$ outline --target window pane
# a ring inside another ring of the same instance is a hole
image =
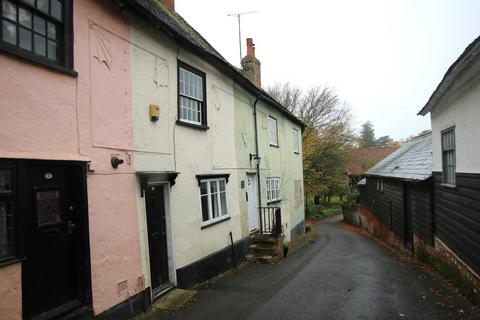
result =
[[[12,187],[11,183],[12,183],[11,179],[12,179],[10,170],[0,170],[0,194],[3,193],[9,193],[12,191]]]
[[[24,2],[31,5],[32,6],[36,5],[35,4],[35,0],[23,0]]]
[[[221,180],[219,181],[220,187],[220,191],[225,191],[225,180]]]
[[[16,25],[12,23],[5,20],[3,20],[2,27],[2,33],[3,41],[16,45]]]
[[[43,35],[47,34],[46,33],[46,26],[45,19],[42,18],[34,15],[34,20],[33,18],[34,24],[34,31]]]
[[[48,14],[48,6],[49,0],[37,0],[37,8],[41,11]]]
[[[13,208],[11,203],[4,201],[0,201],[0,258],[3,258],[14,255],[13,230]]]
[[[4,0],[3,2],[2,0],[2,13],[3,17],[5,17],[11,20],[16,21],[16,7],[12,2]]]
[[[201,183],[201,188],[200,186],[201,190],[200,188],[201,192],[201,195],[206,195],[208,192],[208,188],[207,183],[208,182],[204,181],[202,182]]]
[[[36,34],[34,36],[34,46],[35,50],[34,50],[36,54],[44,56],[46,55],[46,43],[45,38]]]
[[[217,183],[219,182],[215,180],[216,181],[211,181],[210,184],[211,193],[216,193],[218,190]]]
[[[51,40],[48,40],[48,58],[55,61],[57,60],[57,43]]]
[[[226,192],[222,192],[221,194],[220,192],[221,207],[221,211],[222,215],[226,215],[227,213],[227,207],[226,196]]]
[[[29,30],[22,28],[20,28],[19,35],[19,46],[23,49],[31,51],[32,49],[32,34]]]
[[[51,0],[51,15],[56,18],[60,20],[62,20],[62,3],[58,0]]]
[[[218,193],[217,195],[216,193],[211,195],[212,211],[212,215],[213,219],[218,218],[219,216],[218,199]],[[212,183],[212,185],[214,184],[216,183]]]
[[[202,218],[204,222],[209,220],[208,207],[208,197],[206,194],[205,196],[201,196],[201,200],[202,214]]]
[[[47,33],[49,38],[55,40],[56,38],[56,25],[49,22],[48,21],[47,28]]]
[[[22,8],[19,8],[19,21],[21,25],[26,27],[30,29],[32,28],[32,14],[28,11]]]

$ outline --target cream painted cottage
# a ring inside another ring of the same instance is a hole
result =
[[[142,310],[171,286],[189,287],[245,260],[254,233],[267,233],[288,241],[304,232],[303,178],[301,141],[302,123],[260,88],[260,64],[255,57],[251,40],[243,72],[229,64],[211,45],[174,11],[174,0],[0,0],[1,31],[0,36],[1,99],[0,134],[0,319],[125,319]]]

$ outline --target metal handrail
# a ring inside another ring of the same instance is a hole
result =
[[[260,225],[260,233],[263,234],[279,235],[282,233],[281,212],[281,207],[259,207]]]

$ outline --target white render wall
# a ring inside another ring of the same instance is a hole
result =
[[[432,110],[431,114],[433,146],[433,171],[442,171],[441,136],[441,131],[449,128],[455,125],[456,163],[456,172],[461,173],[480,173],[480,82],[477,81],[474,86],[470,81],[468,90],[464,90],[460,93],[450,95],[449,101],[443,103]]]
[[[142,22],[138,21],[131,26],[134,121],[134,166],[136,171],[175,171],[180,172],[170,192],[170,214],[172,240],[171,244],[173,253],[171,265],[178,269],[207,256],[230,245],[229,231],[233,233],[233,238],[236,242],[248,234],[248,225],[242,226],[239,207],[237,173],[235,169],[236,163],[234,132],[234,114],[233,81],[196,56],[189,53],[158,31],[154,32],[146,28]],[[174,124],[177,118],[177,58],[182,61],[206,73],[207,107],[207,115],[209,130],[204,131]],[[227,205],[231,219],[201,230],[202,218],[198,184],[195,175],[202,174],[221,174],[230,173],[227,189]],[[146,286],[150,285],[149,274],[148,249],[144,201],[138,192],[137,204],[140,226],[142,261],[142,267],[146,278]],[[149,120],[148,107],[152,103],[160,106],[159,122],[154,123]]]

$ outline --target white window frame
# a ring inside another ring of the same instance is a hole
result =
[[[205,95],[206,77],[204,73],[194,68],[189,66],[184,63],[179,62],[178,69],[178,80],[177,78],[178,85],[178,120],[181,122],[195,125],[199,126],[206,125],[206,99]],[[182,99],[198,103],[199,109],[198,111],[193,110],[190,112],[198,112],[199,114],[199,121],[195,121],[184,117],[182,117],[182,109],[192,109],[181,104]],[[183,82],[183,86],[186,87],[186,83],[181,81],[181,76],[179,75],[183,72],[187,75],[191,75],[194,80],[194,84],[199,81],[200,88],[193,87],[189,89],[195,94],[189,94],[186,92],[182,92],[181,88]]]
[[[267,120],[268,124],[267,126],[268,130],[268,139],[270,146],[273,146],[277,147],[279,146],[278,141],[278,120],[270,116],[269,115]]]
[[[266,181],[267,197],[267,203],[275,202],[281,200],[280,193],[280,178],[278,177],[267,177]]]
[[[383,178],[378,178],[377,181],[377,191],[379,192],[383,192],[384,190],[384,183]]]
[[[446,129],[441,132],[442,162],[442,184],[452,186],[456,186],[456,150],[455,131],[455,127],[451,127]]]
[[[294,153],[299,154],[300,152],[300,146],[299,133],[297,129],[293,128],[293,139]]]
[[[200,180],[199,190],[200,200],[200,206],[202,226],[207,226],[226,219],[230,217],[230,214],[228,208],[227,185],[227,181],[226,178],[211,178],[209,179],[204,179]],[[202,197],[204,196],[208,197],[208,213],[209,219],[205,221],[203,220],[203,216]],[[212,198],[213,194],[217,194],[217,205],[219,209],[219,216],[215,218],[213,217]],[[225,196],[225,212],[222,213],[221,196],[223,193]],[[202,195],[201,187],[202,182],[207,184],[207,193]],[[217,183],[217,193],[212,193],[211,191],[211,183]],[[225,191],[220,191],[220,181],[223,181],[225,184]]]

